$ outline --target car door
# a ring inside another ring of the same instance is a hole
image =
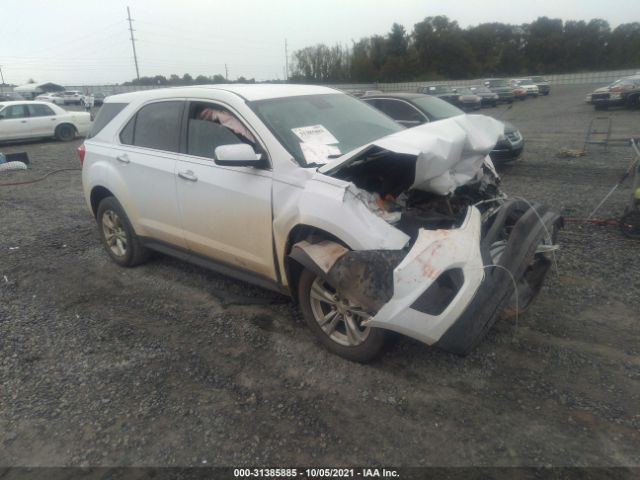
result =
[[[268,165],[267,154],[255,135],[233,110],[226,104],[192,100],[185,111],[182,147],[176,170],[177,192],[185,238],[191,251],[241,269],[257,273],[272,280],[276,279],[273,248],[271,197],[272,173]],[[265,168],[220,166],[214,162],[213,153],[217,146],[249,142],[265,158]]]
[[[131,220],[138,235],[186,249],[176,196],[175,170],[180,139],[180,131],[184,101],[172,99],[147,103],[140,108],[119,133],[119,142],[109,149],[110,161],[118,174],[117,181],[122,187],[118,198]]]
[[[4,140],[28,138],[32,136],[31,127],[28,110],[26,104],[15,104],[5,107],[0,113],[0,139]]]
[[[34,135],[41,136],[53,136],[55,132],[55,126],[56,128],[58,118],[55,112],[49,106],[35,103],[37,104],[28,104],[27,107],[29,115],[29,122],[31,126],[31,130]]]

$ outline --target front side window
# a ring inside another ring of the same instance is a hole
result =
[[[319,94],[277,98],[252,102],[248,104],[274,135],[299,163],[304,166],[326,162],[331,157],[346,153],[377,139],[404,129],[403,127],[365,102],[344,94]]]
[[[26,105],[11,105],[2,110],[2,116],[7,119],[14,119],[28,117],[28,113]]]
[[[120,137],[122,143],[135,146],[178,153],[179,149],[179,144],[181,120],[184,102],[180,101],[167,101],[154,103],[142,107],[134,117],[121,132]]]
[[[35,104],[31,104],[27,106],[29,113],[31,117],[54,116],[55,114],[53,110],[49,107],[45,105]]]
[[[190,102],[187,123],[186,154],[213,159],[215,148],[222,145],[246,143],[253,147],[255,151],[262,151],[253,135],[235,115],[223,106],[206,102]]]

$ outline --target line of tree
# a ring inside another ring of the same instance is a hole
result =
[[[147,86],[151,85],[172,86],[197,85],[231,83],[256,83],[255,79],[253,78],[248,79],[242,76],[235,80],[228,80],[223,76],[219,74],[211,76],[199,75],[194,78],[190,74],[186,73],[181,77],[175,74],[171,74],[168,78],[162,75],[157,75],[152,77],[146,76],[141,77],[128,82],[124,82],[123,85],[142,85]]]
[[[476,78],[482,76],[507,76],[621,69],[640,67],[640,22],[622,24],[612,29],[606,20],[570,21],[541,17],[529,24],[513,25],[498,23],[486,23],[464,29],[446,16],[433,16],[415,24],[412,32],[408,33],[403,26],[395,23],[388,34],[363,38],[349,46],[336,45],[332,47],[322,44],[307,47],[293,52],[293,72],[290,80],[297,82],[388,82]]]

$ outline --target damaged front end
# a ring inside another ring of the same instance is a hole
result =
[[[305,240],[294,245],[290,254],[292,258],[321,277],[340,294],[369,315],[361,326],[389,329],[458,354],[465,354],[478,344],[502,311],[524,311],[539,291],[555,250],[556,233],[561,224],[560,217],[546,208],[517,199],[507,199],[499,189],[499,178],[487,156],[493,145],[498,131],[490,121],[481,120],[475,124],[458,119],[438,131],[417,128],[388,137],[363,149],[355,156],[324,168],[324,174],[350,182],[345,195],[355,195],[373,212],[407,235],[410,240],[404,248],[393,250],[351,250],[331,239],[316,242]]]

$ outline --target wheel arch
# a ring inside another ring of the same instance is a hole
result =
[[[90,203],[92,212],[95,218],[97,216],[97,212],[100,202],[105,198],[111,196],[116,197],[111,191],[106,188],[102,186],[96,186],[91,190],[90,197]]]
[[[297,286],[301,275],[305,267],[290,256],[291,250],[295,244],[305,239],[315,241],[328,240],[333,241],[351,249],[346,243],[334,235],[320,228],[305,224],[298,224],[292,228],[287,237],[284,252],[284,260],[285,274],[289,291],[294,301],[298,302],[298,291]]]

